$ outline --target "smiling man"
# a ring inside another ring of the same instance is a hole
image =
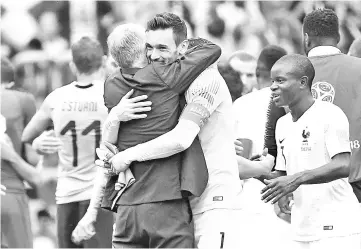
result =
[[[271,72],[273,100],[278,107],[289,106],[290,112],[278,120],[276,128],[276,138],[278,150],[276,169],[281,176],[272,180],[265,180],[266,186],[262,191],[265,202],[273,200],[273,204],[280,199],[281,210],[288,206],[286,196],[293,192],[294,200],[294,205],[292,209],[292,217],[293,237],[295,244],[294,248],[360,248],[360,237],[361,227],[360,222],[361,214],[357,199],[353,193],[352,188],[348,181],[350,154],[349,131],[349,124],[346,116],[340,108],[330,103],[313,99],[311,91],[311,85],[315,75],[315,70],[309,59],[301,55],[289,55],[281,58],[272,68]],[[287,176],[281,173],[287,171]]]

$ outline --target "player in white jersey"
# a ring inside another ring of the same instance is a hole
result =
[[[76,81],[55,90],[47,96],[42,105],[24,131],[23,136],[23,141],[30,143],[35,139],[33,144],[40,153],[53,153],[58,150],[59,158],[58,179],[56,192],[58,235],[59,248],[79,247],[71,241],[71,233],[86,211],[92,194],[93,183],[97,170],[94,164],[96,157],[95,149],[99,146],[101,138],[101,126],[107,115],[107,111],[103,101],[104,64],[105,60],[102,48],[98,42],[88,37],[84,37],[72,45],[73,60],[70,64],[72,70],[78,76]],[[84,247],[111,247],[111,235],[113,219],[111,212],[101,211],[96,226],[98,236],[84,243]],[[52,121],[55,134],[43,134],[37,137],[48,128]]]
[[[281,58],[273,67],[271,72],[273,100],[277,106],[289,106],[290,112],[278,120],[276,128],[276,137],[278,152],[276,166],[277,172],[287,172],[287,176],[284,175],[272,180],[265,180],[266,186],[262,191],[264,192],[263,199],[267,202],[273,200],[273,204],[279,200],[280,208],[285,211],[290,210],[287,195],[293,193],[294,203],[292,210],[291,222],[294,244],[293,248],[310,248],[314,249],[333,248],[361,248],[361,211],[351,186],[348,182],[350,156],[349,127],[348,119],[340,108],[330,103],[314,100],[311,93],[311,83],[315,75],[313,66],[307,57],[300,55],[289,55]]]

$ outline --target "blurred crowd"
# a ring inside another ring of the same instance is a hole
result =
[[[284,48],[289,53],[295,52],[303,53],[301,33],[301,24],[305,14],[316,8],[327,7],[335,10],[340,20],[341,39],[339,46],[342,52],[347,52],[354,38],[360,36],[361,24],[361,4],[357,1],[204,1],[65,1],[48,1],[26,0],[21,7],[9,0],[5,0],[1,5],[1,54],[10,57],[17,69],[17,86],[24,88],[35,95],[39,104],[53,89],[71,82],[74,78],[69,69],[68,64],[70,58],[69,45],[76,37],[85,34],[95,34],[107,52],[106,39],[113,27],[121,23],[130,22],[144,25],[149,18],[160,12],[169,11],[177,14],[187,21],[190,32],[189,36],[197,36],[209,39],[220,45],[223,51],[221,60],[226,61],[234,51],[242,50],[257,58],[262,48],[269,44],[276,44]]]
[[[145,25],[147,21],[157,13],[166,11],[175,13],[186,20],[190,32],[189,37],[201,37],[209,39],[222,47],[222,52],[220,71],[228,84],[233,100],[258,88],[254,72],[257,60],[262,49],[268,45],[277,45],[285,49],[287,53],[304,53],[302,41],[302,21],[305,15],[316,8],[329,8],[335,10],[339,18],[341,35],[341,39],[338,47],[343,53],[347,53],[354,39],[361,36],[361,5],[359,1],[210,1],[203,0],[197,1],[46,1],[27,0],[22,7],[13,0],[2,1],[1,8],[1,54],[10,58],[16,69],[16,81],[15,88],[21,88],[32,93],[35,97],[39,106],[50,92],[59,87],[67,84],[75,79],[68,65],[71,58],[69,47],[73,40],[84,34],[94,34],[103,46],[105,53],[107,53],[106,39],[116,25],[131,22]],[[31,208],[35,226],[34,232],[40,241],[46,238],[54,242],[45,247],[55,246],[55,239],[54,230],[53,190],[55,192],[55,179],[50,188],[39,190],[35,193],[29,191],[30,197],[36,200],[40,197],[45,204],[37,204]],[[243,72],[235,72],[233,68],[237,68],[242,63]],[[42,246],[47,242],[41,241]],[[36,239],[33,246],[36,247]]]

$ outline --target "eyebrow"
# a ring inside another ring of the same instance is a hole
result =
[[[281,79],[285,79],[286,77],[282,75],[279,75],[275,77],[270,77],[271,80]]]

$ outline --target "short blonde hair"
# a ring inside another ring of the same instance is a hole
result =
[[[117,26],[111,33],[108,37],[107,41],[108,49],[110,54],[120,67],[124,68],[128,68],[133,66],[134,62],[138,60],[145,55],[145,30],[142,26],[135,24],[130,23],[128,24],[122,24]]]

